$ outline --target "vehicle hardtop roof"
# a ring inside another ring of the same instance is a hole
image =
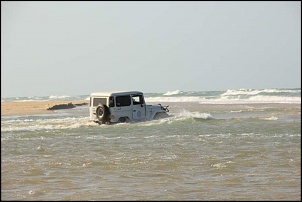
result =
[[[91,97],[96,96],[107,97],[111,96],[115,96],[130,95],[130,94],[132,95],[143,94],[142,92],[138,91],[109,91],[105,92],[95,92],[91,93],[90,97],[91,95]]]

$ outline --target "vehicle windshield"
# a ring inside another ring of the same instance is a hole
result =
[[[144,99],[142,95],[132,95],[133,106],[134,105],[144,104]]]

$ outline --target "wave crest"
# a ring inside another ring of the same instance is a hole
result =
[[[212,115],[208,113],[192,112],[188,111],[183,109],[183,111],[179,113],[181,114],[179,115],[180,117],[191,118],[203,119],[208,120],[214,119]]]
[[[171,95],[175,95],[180,94],[183,92],[179,90],[174,90],[176,91],[169,91],[163,94],[164,95],[168,96]]]

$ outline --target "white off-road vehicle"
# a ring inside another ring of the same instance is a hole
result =
[[[128,122],[152,120],[158,117],[165,117],[169,114],[166,113],[169,112],[168,106],[162,106],[161,104],[155,105],[147,105],[145,102],[143,93],[138,91],[113,91],[111,92],[99,92],[91,93],[89,106],[90,110],[90,120],[100,124],[104,124]]]

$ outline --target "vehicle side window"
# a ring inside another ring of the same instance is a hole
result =
[[[94,98],[93,101],[93,106],[98,106],[99,104],[106,105],[106,98]]]
[[[115,103],[114,105],[114,97],[109,97],[109,107],[114,107]]]
[[[133,104],[134,105],[138,105],[143,103],[142,100],[142,96],[140,95],[134,95],[132,96]]]
[[[129,95],[127,96],[117,96],[116,99],[116,106],[119,107],[126,106],[130,106],[131,104],[131,100]]]

